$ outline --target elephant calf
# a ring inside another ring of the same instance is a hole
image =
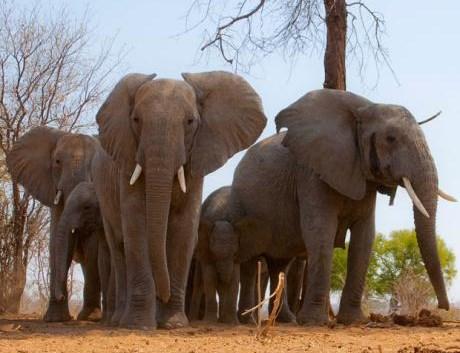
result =
[[[263,254],[260,250],[262,245],[251,244],[242,238],[251,237],[251,232],[244,234],[240,233],[244,224],[233,224],[228,221],[230,211],[231,187],[227,186],[214,191],[203,203],[200,222],[198,244],[195,253],[196,262],[194,267],[193,280],[193,291],[190,306],[190,315],[192,319],[198,319],[201,302],[201,291],[204,292],[205,301],[204,320],[209,321],[214,321],[218,318],[218,322],[229,323],[238,323],[237,312],[237,303],[240,275],[240,266],[243,271],[249,272],[255,269],[258,261]],[[289,261],[283,266],[277,266],[270,259],[266,259],[266,271],[263,275],[261,288],[264,294],[269,277],[272,291],[276,288],[279,271],[286,271]],[[251,305],[255,303],[256,295],[256,280],[255,276],[249,281],[241,283],[242,292],[250,292],[252,296]],[[282,322],[291,322],[295,319],[288,306],[286,295],[278,320]],[[240,313],[248,308],[245,303],[240,303]],[[251,318],[248,316],[240,316],[240,320],[246,322]],[[219,301],[217,304],[216,294],[218,293]]]
[[[55,248],[54,257],[50,259],[55,263],[55,271],[53,280],[56,284],[55,289],[51,294],[58,303],[67,299],[67,278],[68,270],[73,259],[81,264],[84,276],[83,308],[78,315],[78,319],[101,320],[101,288],[105,304],[108,276],[110,272],[110,260],[107,246],[105,241],[102,221],[93,184],[89,182],[80,182],[72,191],[68,197],[57,227],[56,235],[53,239],[50,246]]]

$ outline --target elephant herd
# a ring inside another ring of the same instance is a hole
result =
[[[256,304],[255,288],[258,260],[263,259],[266,265],[265,287],[269,278],[271,289],[275,288],[279,271],[289,271],[287,289],[279,319],[306,325],[328,324],[330,277],[334,247],[343,247],[348,229],[351,233],[346,279],[337,316],[338,322],[347,324],[364,321],[361,301],[375,233],[375,205],[377,192],[389,195],[392,203],[398,186],[404,187],[413,201],[415,227],[420,251],[440,308],[448,309],[449,305],[436,245],[436,212],[438,196],[454,200],[439,189],[436,168],[420,126],[408,110],[401,106],[374,103],[350,92],[325,89],[309,92],[275,116],[277,133],[250,147],[236,169],[232,184],[214,191],[201,206],[204,176],[221,167],[232,155],[251,146],[263,131],[266,121],[260,97],[242,77],[230,72],[182,73],[183,80],[159,79],[155,75],[129,74],[119,81],[97,113],[98,136],[90,136],[65,132],[49,127],[36,127],[22,136],[7,156],[7,164],[14,181],[21,184],[29,194],[50,208],[50,300],[44,319],[49,322],[70,320],[67,293],[67,273],[72,260],[80,261],[85,279],[83,307],[77,318],[84,320],[102,320],[105,324],[137,328],[174,328],[186,326],[191,318],[234,323],[248,320],[240,313]]]

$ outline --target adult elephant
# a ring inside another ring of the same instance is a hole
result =
[[[55,253],[55,257],[50,260],[54,262],[54,273],[56,277],[52,279],[56,284],[54,297],[62,301],[66,299],[63,290],[67,285],[68,270],[73,259],[81,263],[84,276],[83,307],[77,319],[101,320],[101,312],[90,308],[100,308],[101,292],[103,299],[103,312],[105,316],[107,309],[107,290],[110,271],[110,257],[105,239],[104,230],[94,186],[92,182],[80,182],[73,190],[68,197],[57,227],[54,246],[58,249]],[[91,312],[86,312],[89,307]]]
[[[208,72],[193,74],[182,74],[183,81],[167,79],[153,79],[155,75],[129,74],[117,84],[98,113],[99,136],[103,147],[113,158],[120,170],[119,182],[121,214],[127,274],[126,306],[120,321],[121,326],[154,327],[158,324],[167,328],[181,327],[189,324],[184,312],[184,295],[189,266],[197,236],[203,180],[204,176],[220,167],[234,154],[252,144],[262,132],[266,122],[259,96],[245,80],[238,76],[227,72]],[[160,300],[158,314],[156,310],[156,295]]]
[[[289,130],[268,138],[251,147],[236,169],[232,188],[237,210],[232,221],[258,222],[270,228],[269,246],[264,249],[266,254],[281,261],[297,256],[307,249],[308,257],[306,290],[301,309],[297,314],[297,321],[302,324],[324,324],[328,322],[327,305],[330,287],[330,275],[334,245],[343,245],[347,229],[351,231],[346,283],[343,290],[337,321],[348,324],[365,320],[361,307],[361,300],[375,232],[375,203],[377,190],[394,196],[397,186],[404,186],[413,200],[415,225],[420,250],[440,308],[448,309],[449,305],[436,246],[435,226],[437,199],[439,192],[436,168],[422,131],[411,113],[402,106],[375,103],[349,92],[324,89],[310,92],[282,111],[275,118],[277,129],[285,128]]]
[[[69,133],[48,127],[35,127],[21,137],[14,145],[6,160],[8,168],[14,181],[22,185],[31,196],[50,208],[51,213],[50,236],[50,259],[54,258],[56,253],[55,240],[56,229],[67,199],[71,192],[78,183],[90,180],[90,171],[91,161],[98,142],[92,137],[80,134]],[[67,288],[61,288],[65,298],[59,300],[53,295],[56,291],[55,274],[55,264],[51,260],[50,265],[51,278],[50,285],[50,296],[48,308],[44,317],[44,321],[65,321],[71,319],[68,307]],[[100,311],[99,305],[83,308],[81,319],[86,319],[91,316],[93,311]]]

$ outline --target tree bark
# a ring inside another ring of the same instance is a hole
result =
[[[346,44],[347,22],[347,13],[345,0],[324,0],[325,11],[326,13],[327,40],[324,58],[325,80],[323,86],[325,88],[346,90],[346,69],[345,64]]]

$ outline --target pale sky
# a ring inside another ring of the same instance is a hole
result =
[[[460,80],[460,32],[459,27],[460,1],[387,1],[365,0],[369,6],[384,14],[387,28],[383,43],[389,51],[390,60],[399,82],[395,81],[388,69],[381,67],[380,78],[375,88],[375,74],[369,70],[363,81],[356,71],[349,67],[347,79],[347,89],[377,102],[400,104],[406,106],[419,121],[442,109],[442,116],[423,128],[438,169],[440,185],[444,190],[460,199],[460,168],[459,162],[460,141],[458,134],[460,130],[459,84]],[[90,16],[97,29],[95,43],[105,37],[112,37],[117,34],[115,49],[125,45],[129,50],[125,60],[126,72],[158,73],[159,77],[180,78],[180,72],[196,72],[220,69],[231,70],[218,55],[211,55],[208,60],[200,60],[198,50],[203,35],[200,30],[178,36],[185,28],[184,16],[192,0],[170,1],[148,0],[95,0],[90,3]],[[249,75],[243,75],[260,94],[269,121],[261,137],[271,136],[275,131],[273,119],[276,113],[310,90],[321,88],[323,81],[322,55],[314,54],[301,58],[293,65],[277,53],[263,60]],[[450,290],[450,300],[460,302],[460,203],[449,203],[440,199],[438,211],[438,232],[457,256],[458,277]],[[394,207],[388,207],[388,197],[379,196],[377,211],[377,231],[387,234],[394,229],[413,228],[412,204],[404,191],[399,189]],[[244,152],[235,155],[225,166],[205,178],[204,197],[217,188],[231,183],[234,169]],[[81,14],[87,7],[87,1],[67,1],[70,13]],[[50,9],[64,2],[59,0],[48,0]]]

